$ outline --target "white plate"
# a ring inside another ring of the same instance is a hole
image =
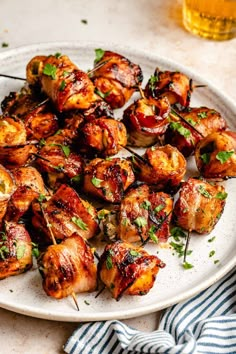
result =
[[[146,296],[124,296],[118,303],[113,299],[108,291],[104,291],[96,300],[94,294],[78,294],[78,300],[80,307],[80,312],[76,311],[73,301],[70,297],[60,300],[56,300],[47,296],[42,289],[41,282],[41,277],[36,267],[24,274],[6,279],[0,281],[0,306],[9,310],[35,317],[53,320],[72,321],[89,321],[113,319],[123,319],[145,314],[168,307],[198,293],[215,282],[228,272],[236,263],[236,239],[235,235],[236,225],[236,219],[234,215],[236,195],[235,180],[231,180],[226,182],[226,188],[229,195],[223,215],[219,222],[211,234],[206,236],[192,236],[190,247],[193,251],[192,255],[187,258],[195,267],[187,271],[182,268],[180,259],[168,248],[159,248],[155,245],[147,245],[147,250],[155,254],[159,251],[158,256],[166,263],[166,267],[159,272],[153,289]],[[231,101],[204,79],[181,65],[160,57],[147,53],[138,52],[132,49],[99,43],[82,44],[67,42],[28,46],[8,51],[0,54],[0,69],[1,73],[16,75],[24,77],[26,64],[33,56],[41,54],[52,54],[60,52],[69,56],[80,68],[87,70],[92,68],[94,57],[94,49],[99,47],[115,51],[124,55],[141,66],[145,75],[144,84],[157,66],[162,69],[182,71],[192,78],[197,83],[207,84],[206,88],[195,90],[192,96],[191,106],[200,106],[205,105],[220,111],[227,120],[230,128],[235,129],[234,119],[236,112],[236,108]],[[19,90],[23,82],[0,78],[0,101],[11,91]],[[194,162],[188,166],[191,175],[197,174]],[[215,250],[215,256],[210,258],[209,254],[211,250]],[[208,240],[215,235],[215,241],[209,244]],[[213,264],[216,259],[221,261],[217,264]],[[90,304],[86,305],[85,300]]]

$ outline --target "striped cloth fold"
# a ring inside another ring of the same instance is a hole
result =
[[[236,353],[236,316],[235,312],[236,306],[236,268],[222,279],[212,286],[187,301],[177,304],[166,310],[160,322],[159,329],[151,333],[142,332],[132,328],[117,320],[81,324],[69,339],[63,348],[65,352],[71,354],[134,354],[138,353],[173,354],[181,353],[188,354],[202,353],[227,354]]]

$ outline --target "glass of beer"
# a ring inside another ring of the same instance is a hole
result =
[[[194,34],[199,35],[205,38],[216,40],[225,40],[230,39],[236,36],[236,0],[183,0],[183,22],[186,29]]]

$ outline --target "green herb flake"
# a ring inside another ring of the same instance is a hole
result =
[[[140,228],[141,228],[147,225],[147,221],[146,218],[142,217],[137,217],[134,221],[135,224]]]
[[[209,199],[213,198],[212,197],[212,195],[205,189],[203,185],[200,185],[198,188],[199,193],[203,195],[205,197]]]
[[[158,243],[159,239],[158,241],[158,238],[155,233],[156,233],[157,229],[153,224],[150,229],[148,231],[148,235],[150,238],[154,243]]]
[[[192,268],[195,267],[191,264],[187,262],[185,262],[181,265],[183,265],[183,268],[187,270]]]
[[[105,51],[103,49],[99,48],[97,49],[95,49],[95,58],[94,62],[95,64],[99,62],[103,57],[105,53]]]
[[[149,209],[151,205],[150,201],[146,200],[145,199],[143,203],[141,203],[140,207],[146,210],[148,210]]]
[[[177,226],[174,227],[170,230],[171,236],[175,238],[178,237],[182,237],[186,238],[186,234],[183,229]]]
[[[178,133],[186,138],[190,137],[191,135],[191,134],[190,130],[182,126],[181,123],[177,122],[171,122],[170,124],[170,128],[173,130],[177,131]]]
[[[165,205],[163,204],[158,205],[156,208],[155,206],[154,212],[157,213],[158,213],[165,208]]]
[[[46,200],[46,199],[45,195],[40,193],[38,198],[37,199],[39,203],[41,203]]]
[[[54,54],[54,57],[58,58],[57,59],[61,57],[62,55],[62,54],[58,52]]]
[[[88,227],[86,223],[84,223],[82,219],[78,217],[74,216],[71,219],[71,221],[81,229],[86,231],[87,229],[88,231]]]
[[[211,154],[209,153],[205,153],[200,156],[200,157],[202,160],[204,164],[208,164],[210,162],[210,158]]]
[[[108,95],[109,97],[109,95],[111,92],[111,90],[107,91],[109,92],[104,93],[98,89],[96,87],[94,91],[97,95],[98,95],[103,99],[105,99]]]
[[[225,200],[227,198],[228,194],[225,192],[218,192],[215,197],[216,198],[220,200]]]
[[[95,177],[94,176],[91,180],[92,184],[97,188],[101,188],[101,183],[104,181]]]
[[[201,119],[206,118],[207,117],[207,113],[208,112],[205,111],[197,113],[197,116]]]
[[[137,250],[132,250],[132,248],[129,252],[132,257],[141,257],[141,253],[136,251]]]
[[[220,161],[221,164],[223,164],[234,154],[234,150],[230,150],[232,151],[221,151],[217,153],[216,158],[216,159]]]
[[[22,245],[17,246],[16,252],[16,256],[18,260],[22,258],[23,258],[23,257],[25,253],[26,247],[23,243]]]
[[[105,217],[107,213],[105,210],[100,210],[98,213],[98,220],[103,220]]]
[[[186,120],[190,125],[195,126],[196,124],[196,122],[191,118],[186,118]]]
[[[63,72],[63,77],[69,76],[71,73],[72,72],[64,71]]]
[[[40,253],[38,247],[38,245],[33,242],[31,242],[32,246],[32,255],[37,259],[39,257]]]
[[[154,91],[156,84],[159,80],[157,76],[153,75],[152,74],[148,82],[148,86],[151,91]]]
[[[215,250],[211,250],[213,251],[210,251],[209,256],[210,258],[214,256],[215,254]]]
[[[43,74],[47,75],[47,76],[51,77],[52,80],[55,80],[56,78],[56,70],[57,70],[56,66],[52,65],[53,64],[46,63],[43,70]]]
[[[39,142],[39,146],[41,147],[46,145],[46,140],[43,138],[41,138]]]
[[[184,244],[182,243],[178,243],[171,241],[170,244],[175,251],[178,255],[180,257],[184,255]]]
[[[80,174],[79,174],[75,176],[70,179],[71,183],[79,184],[80,183],[82,179],[82,175]]]
[[[9,46],[9,44],[5,42],[2,42],[2,46],[1,44],[2,48],[5,48]]]
[[[211,237],[213,238],[208,239],[209,244],[210,243],[213,242],[216,238],[216,236]]]
[[[62,80],[59,88],[59,91],[64,91],[65,87],[66,87],[66,83],[65,80]]]
[[[84,302],[86,305],[90,305],[90,303],[86,300],[84,300]]]
[[[110,254],[109,253],[106,259],[106,267],[108,270],[112,269],[113,265],[112,259]]]
[[[214,260],[214,264],[217,264],[221,261],[217,259],[218,260]]]
[[[81,19],[81,23],[83,24],[87,24],[89,22],[85,19]]]
[[[68,157],[70,154],[70,147],[66,145],[61,145],[61,148],[65,156]]]

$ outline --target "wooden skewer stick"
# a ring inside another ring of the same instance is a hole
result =
[[[204,135],[199,131],[189,122],[176,111],[175,109],[171,108],[171,111],[170,116],[174,117],[172,116],[175,115],[183,121],[190,127],[194,130],[200,135],[204,138]]]
[[[142,161],[144,163],[152,167],[153,166],[149,163],[150,162],[138,154],[130,148],[126,146],[122,146],[124,149],[128,151],[138,159]]]
[[[184,256],[183,261],[185,264],[186,260],[188,249],[189,244],[190,240],[190,236],[191,230],[188,230],[186,241],[184,252]]]
[[[88,76],[92,74],[92,73],[96,71],[109,62],[111,59],[108,59],[98,64],[92,69],[87,72],[87,74]]]
[[[3,77],[13,79],[25,81],[27,80],[24,78],[11,75],[4,74],[0,74],[0,77]]]
[[[103,286],[98,292],[95,296],[96,299],[105,289],[106,287],[104,284]]]

